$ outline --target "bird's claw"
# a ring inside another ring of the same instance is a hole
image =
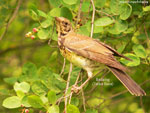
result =
[[[75,93],[78,93],[79,92],[81,88],[76,85],[73,85],[71,91]]]

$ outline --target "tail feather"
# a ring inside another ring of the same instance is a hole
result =
[[[124,72],[118,69],[111,67],[109,67],[110,70],[120,81],[128,90],[132,95],[138,96],[142,96],[146,95],[145,91],[134,81],[133,81],[131,77],[129,76]]]

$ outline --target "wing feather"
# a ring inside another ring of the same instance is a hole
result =
[[[110,47],[108,48],[102,44],[98,43],[93,39],[92,38],[80,35],[73,33],[75,34],[71,34],[68,36],[66,36],[70,38],[65,38],[64,43],[63,41],[64,46],[71,50],[72,51],[79,55],[90,59],[106,65],[109,66],[119,69],[124,70],[125,72],[126,68],[119,63],[115,58],[113,55],[116,51],[115,50],[111,50]]]

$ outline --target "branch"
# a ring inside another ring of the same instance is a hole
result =
[[[76,27],[80,18],[81,13],[81,9],[83,1],[84,0],[80,0],[80,4],[77,17],[76,25],[75,25]]]
[[[83,104],[84,112],[86,112],[86,108],[85,103],[86,105],[85,101],[86,103],[85,98],[83,88],[81,90],[82,94]],[[81,81],[83,79],[81,75]]]
[[[96,10],[97,12],[105,14],[105,15],[110,17],[114,20],[115,20],[112,15],[109,14],[105,12],[98,10]]]
[[[144,24],[144,28],[145,34],[147,38],[147,44],[150,45],[150,42],[148,34],[146,29],[145,22]]]
[[[70,63],[70,67],[68,77],[67,83],[65,91],[65,97],[66,95],[68,90],[70,81],[72,69],[72,63]],[[64,109],[65,113],[68,113],[66,112],[67,102],[68,98],[66,96],[65,100],[65,111]]]
[[[93,35],[94,25],[95,11],[95,8],[94,1],[92,0],[91,1],[93,9],[92,17],[91,28],[91,33],[90,37],[94,36]]]
[[[76,86],[78,82],[80,76],[81,70],[78,75],[74,85]],[[70,96],[69,100],[69,104],[70,104],[73,92],[72,90]]]
[[[66,60],[64,57],[64,61],[63,65],[60,75],[60,77],[63,73],[65,68]]]
[[[140,96],[140,104],[144,112],[145,113],[146,113],[143,105],[143,98],[144,97]]]
[[[16,17],[17,14],[19,9],[22,2],[22,0],[18,0],[18,3],[12,15],[12,17],[11,15],[6,25],[5,31],[4,31],[0,37],[0,40],[2,40],[2,39],[5,35],[7,33],[8,29],[9,26]]]

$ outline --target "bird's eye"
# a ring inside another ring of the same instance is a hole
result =
[[[66,27],[68,24],[67,22],[63,22],[63,23]]]
[[[66,21],[65,23],[66,27],[68,24]]]

